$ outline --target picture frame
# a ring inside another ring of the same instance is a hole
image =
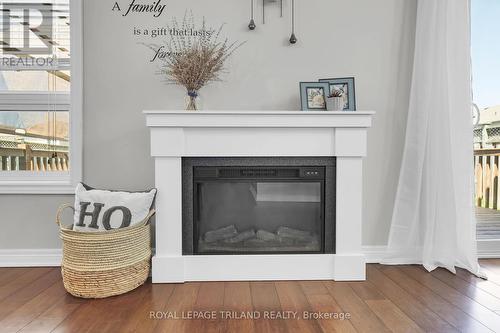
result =
[[[342,78],[319,79],[319,82],[329,83],[329,88],[327,93],[327,97],[333,89],[337,89],[342,90],[345,101],[345,105],[343,111],[356,111],[355,84],[355,77],[344,77]]]
[[[328,94],[329,90],[329,84],[326,82],[300,82],[300,87],[301,109],[304,111],[327,111],[326,98]]]

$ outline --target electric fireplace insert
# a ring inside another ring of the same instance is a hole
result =
[[[335,253],[335,157],[264,157],[262,158],[183,158],[183,254],[220,254]]]

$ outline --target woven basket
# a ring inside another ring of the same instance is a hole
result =
[[[151,236],[149,221],[156,211],[152,210],[143,221],[130,227],[96,232],[84,232],[72,230],[72,226],[62,226],[60,219],[60,215],[65,208],[74,208],[68,204],[63,204],[57,212],[56,221],[60,228],[60,237],[63,242],[63,255],[61,267],[64,286],[69,293],[75,296],[85,298],[102,298],[122,294],[132,290],[143,284],[148,277],[150,268],[151,250],[150,240]]]

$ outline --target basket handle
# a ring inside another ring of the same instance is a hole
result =
[[[144,219],[143,221],[144,225],[148,224],[152,216],[156,213],[155,209],[151,209],[148,214]]]
[[[60,226],[61,228],[61,215],[63,211],[67,208],[71,208],[75,213],[75,210],[71,203],[64,203],[66,204],[62,204],[58,209],[56,215],[56,224]]]

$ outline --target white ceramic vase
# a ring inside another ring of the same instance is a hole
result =
[[[343,98],[341,97],[330,97],[328,98],[327,99],[327,110],[330,111],[342,111],[344,103],[343,102]]]

